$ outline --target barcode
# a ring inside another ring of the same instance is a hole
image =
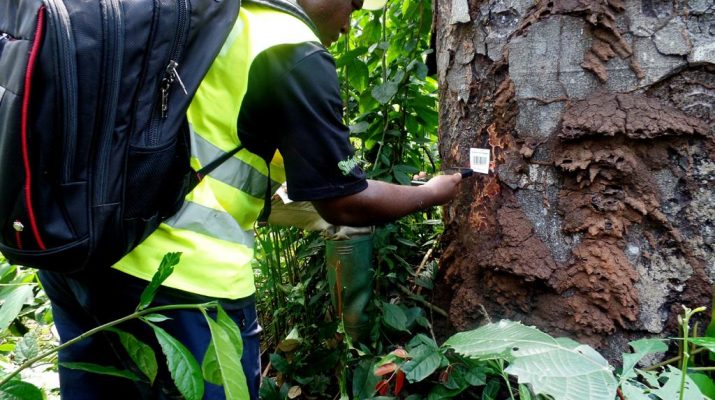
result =
[[[469,156],[470,162],[470,167],[476,172],[485,174],[489,174],[490,158],[491,154],[489,149],[470,148],[470,152]]]
[[[489,163],[488,158],[484,156],[474,155],[473,156],[470,161],[472,163],[470,164],[481,165],[488,165]]]

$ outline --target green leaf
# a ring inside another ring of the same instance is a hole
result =
[[[383,319],[386,325],[398,331],[407,332],[407,317],[405,313],[401,307],[397,305],[385,302],[382,303],[383,309]]]
[[[496,400],[498,394],[501,386],[498,380],[492,378],[486,385],[482,393],[482,400]]]
[[[242,357],[243,351],[243,343],[241,334],[240,329],[235,322],[224,310],[220,305],[217,308],[217,321],[220,326],[226,331],[234,347],[239,359]]]
[[[507,373],[517,376],[521,384],[531,384],[534,394],[544,394],[552,396],[556,400],[577,399],[581,400],[612,399],[616,396],[617,383],[607,361],[589,346],[577,345],[571,341],[560,341],[532,327],[528,327],[516,322],[502,321],[472,331],[459,333],[447,340],[444,345],[452,348],[458,353],[468,357],[485,360],[490,359],[504,359],[510,363]]]
[[[167,360],[168,367],[175,384],[183,396],[188,400],[199,400],[203,397],[204,391],[204,384],[201,369],[197,361],[185,346],[161,328],[151,323],[148,323],[154,331],[158,341]]]
[[[632,353],[627,353],[623,355],[623,366],[620,380],[621,384],[625,380],[636,376],[634,369],[638,362],[643,359],[646,355],[656,353],[668,351],[668,347],[662,340],[654,339],[642,339],[628,343],[633,348],[634,352]]]
[[[238,400],[249,399],[249,395],[246,378],[241,365],[241,354],[234,345],[230,334],[217,322],[207,316],[206,320],[209,326],[211,334],[211,343],[207,352],[203,366],[204,374],[208,377],[212,378],[208,381],[219,382],[223,384],[226,397],[227,400]],[[207,363],[206,359],[210,359]]]
[[[519,399],[522,400],[530,400],[532,399],[531,392],[528,387],[528,386],[521,384],[519,384]]]
[[[367,131],[369,127],[369,123],[366,121],[361,121],[354,125],[350,126],[350,130],[351,134],[357,134],[362,133]]]
[[[213,384],[218,385],[223,385],[223,378],[220,369],[213,341],[211,341],[204,356],[201,367],[203,376],[206,381]]]
[[[13,353],[15,358],[15,362],[19,363],[23,363],[28,360],[37,356],[40,350],[37,337],[38,333],[35,331],[31,331],[26,334],[23,337],[17,344],[14,349]]]
[[[154,314],[149,314],[142,317],[141,318],[142,320],[155,323],[160,323],[172,319],[168,317],[161,314],[152,313]]]
[[[711,352],[715,352],[715,338],[709,337],[701,337],[699,338],[691,338],[690,337],[689,342],[698,346],[706,348],[707,350]]]
[[[158,371],[158,365],[155,353],[150,346],[140,341],[133,335],[115,328],[109,328],[108,330],[117,334],[122,345],[125,349],[134,363],[136,364],[139,369],[149,380],[153,384]]]
[[[140,299],[140,303],[137,307],[137,311],[143,310],[150,305],[158,289],[161,285],[173,272],[174,268],[180,261],[181,253],[177,252],[178,253],[167,253],[163,258],[156,273],[154,275],[151,282],[145,289],[141,295]]]
[[[0,331],[3,331],[8,328],[11,323],[18,317],[25,303],[27,303],[32,296],[33,287],[30,285],[21,285],[14,288],[11,293],[7,296],[0,310]]]
[[[707,375],[703,373],[689,373],[688,375],[691,380],[697,385],[703,395],[707,396],[711,399],[715,399],[715,384],[711,378]]]
[[[383,105],[388,103],[394,96],[398,91],[399,87],[397,83],[392,81],[389,81],[385,83],[377,86],[373,88],[371,93],[373,98]]]
[[[644,385],[636,381],[627,380],[621,385],[621,389],[626,399],[631,400],[653,400],[646,392],[650,392],[650,389]]]
[[[63,362],[59,364],[66,368],[85,371],[103,375],[107,375],[117,377],[128,379],[134,381],[140,381],[140,378],[132,372],[128,370],[121,370],[115,367],[98,365],[99,364],[76,362]]]
[[[41,389],[27,382],[14,379],[5,383],[0,389],[0,400],[44,400],[44,395]]]
[[[374,369],[375,363],[369,359],[363,359],[353,371],[352,388],[352,394],[354,399],[364,399],[371,398],[375,391],[375,387],[381,378],[374,375]]]
[[[403,364],[401,368],[410,383],[420,382],[435,372],[440,366],[443,360],[443,356],[439,348],[432,347],[427,345],[421,345],[411,350],[410,355],[412,359]]]
[[[283,357],[276,353],[272,353],[269,357],[271,365],[279,372],[284,373],[289,373],[291,368],[289,363]]]
[[[680,389],[682,374],[680,370],[669,365],[668,368],[660,375],[661,379],[664,378],[668,381],[659,389],[652,390],[651,393],[656,395],[663,400],[672,400],[680,398]],[[683,399],[684,400],[702,400],[703,396],[698,387],[687,375]]]

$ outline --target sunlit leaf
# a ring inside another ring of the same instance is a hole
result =
[[[40,350],[37,337],[38,333],[35,331],[30,331],[24,335],[20,341],[16,345],[13,352],[16,362],[22,363],[37,356]]]
[[[707,396],[711,399],[715,399],[715,382],[707,375],[703,373],[689,373],[688,375],[691,380],[697,385],[703,395]]]
[[[680,370],[669,365],[666,370],[661,374],[661,378],[667,379],[666,383],[661,388],[652,390],[651,393],[656,395],[663,400],[678,399],[680,398],[680,393],[682,374]],[[695,382],[687,376],[686,377],[685,388],[682,399],[685,400],[702,400],[703,396]]]
[[[237,349],[232,340],[231,336],[220,324],[209,317],[205,318],[209,325],[211,336],[211,344],[207,353],[212,353],[210,359],[216,362],[204,362],[203,369],[205,375],[211,376],[213,381],[223,385],[227,400],[237,399],[238,400],[249,399],[247,383],[246,378],[241,365],[241,354]]]
[[[30,383],[14,379],[5,383],[0,389],[0,400],[44,400],[44,395],[42,390]]]
[[[153,300],[157,290],[161,285],[173,272],[174,268],[180,261],[181,253],[167,253],[163,258],[156,273],[154,275],[149,285],[144,290],[141,295],[139,304],[137,307],[137,311],[142,310],[149,306]]]
[[[21,285],[15,287],[7,296],[0,310],[0,331],[5,330],[19,315],[25,303],[27,303],[32,296],[32,291],[33,287],[30,285]]]
[[[638,362],[644,357],[649,354],[664,352],[668,350],[668,346],[661,340],[655,339],[643,339],[631,342],[628,344],[633,348],[634,352],[632,353],[627,353],[623,355],[623,366],[620,381],[622,382],[626,379],[632,378],[636,376],[634,369]]]
[[[518,377],[519,383],[530,384],[535,394],[548,394],[556,400],[576,399],[583,400],[611,400],[615,397],[617,384],[608,362],[590,347],[583,345],[576,345],[571,341],[557,340],[534,328],[525,326],[517,322],[501,321],[472,331],[459,333],[453,336],[445,342],[445,346],[453,348],[458,354],[477,359],[488,359],[501,358],[510,362],[506,372]]]
[[[157,314],[155,313],[153,314],[149,314],[142,317],[142,320],[155,323],[160,323],[172,319],[168,317],[161,314]]]
[[[389,81],[385,83],[377,86],[372,89],[372,94],[373,98],[383,105],[388,103],[395,95],[398,91],[399,86],[396,82]]]
[[[715,352],[715,338],[709,337],[702,337],[700,338],[691,338],[690,337],[689,342],[698,346],[706,348],[707,350],[711,352]]]

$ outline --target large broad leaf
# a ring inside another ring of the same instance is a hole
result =
[[[623,356],[623,366],[620,378],[620,383],[624,382],[625,380],[636,376],[634,369],[638,362],[643,359],[646,355],[654,353],[665,352],[669,349],[663,340],[655,339],[642,339],[628,343],[633,348],[634,352],[625,354]]]
[[[688,376],[698,387],[703,395],[707,396],[710,399],[715,399],[715,382],[707,375],[703,373],[689,373]]]
[[[181,252],[177,253],[167,253],[163,258],[157,271],[154,275],[150,283],[141,294],[140,303],[137,307],[137,311],[143,310],[150,305],[158,289],[161,285],[173,272],[175,266],[180,262]]]
[[[198,400],[202,398],[204,393],[204,384],[201,369],[198,363],[189,350],[176,339],[170,335],[164,330],[154,324],[148,323],[154,331],[158,341],[166,357],[169,370],[176,386],[184,397],[188,400]]]
[[[103,375],[107,375],[117,377],[128,379],[134,381],[138,381],[141,379],[135,374],[128,370],[121,370],[111,366],[105,366],[91,363],[73,362],[63,362],[59,364],[65,368],[90,372]]]
[[[21,311],[23,306],[29,299],[32,295],[32,285],[19,285],[12,292],[8,294],[0,310],[0,331],[5,330],[17,317]]]
[[[616,394],[617,383],[607,361],[590,347],[568,340],[558,340],[532,327],[528,327],[516,322],[502,321],[472,331],[459,333],[453,336],[445,342],[445,346],[451,347],[458,353],[470,358],[485,359],[503,358],[510,363],[505,372],[518,377],[521,384],[529,384],[535,394],[551,395],[556,400],[578,399],[583,400],[613,400]]]
[[[667,381],[661,388],[650,391],[651,393],[656,395],[663,400],[674,400],[680,398],[680,393],[682,374],[680,370],[671,366],[667,366],[669,368],[660,375],[661,379],[666,377]],[[685,389],[683,395],[683,400],[702,400],[703,396],[695,382],[686,375]]]
[[[373,372],[375,364],[371,359],[363,359],[353,371],[352,384],[352,398],[357,399],[362,399],[371,398],[375,393],[375,387],[381,379],[381,377],[376,376]]]
[[[442,364],[445,358],[440,349],[432,339],[422,334],[418,334],[409,342],[407,347],[411,359],[403,364],[401,368],[405,374],[405,377],[412,383],[422,381],[436,371]]]
[[[140,341],[134,336],[128,333],[115,328],[107,329],[117,334],[123,347],[125,348],[130,357],[140,370],[149,380],[153,384],[158,371],[158,365],[155,353],[150,346]]]
[[[238,400],[249,399],[247,384],[240,360],[241,356],[232,342],[231,335],[217,322],[207,316],[206,320],[209,326],[211,334],[211,343],[204,360],[203,367],[204,374],[209,381],[223,385],[227,400]]]
[[[689,342],[698,346],[706,348],[708,351],[713,352],[715,353],[715,338],[711,337],[702,337],[700,338],[691,338],[690,337]]]
[[[38,336],[38,330],[32,330],[24,335],[21,341],[17,343],[13,350],[13,355],[16,363],[22,363],[39,355],[40,349],[37,336]]]
[[[402,331],[407,332],[407,317],[403,309],[399,306],[391,303],[384,302],[382,303],[383,313],[383,319],[386,325],[398,331]]]
[[[18,380],[10,380],[0,387],[0,400],[44,400],[43,392],[35,386],[26,382]]]
[[[371,93],[374,99],[378,101],[379,103],[384,105],[390,101],[398,91],[399,87],[398,83],[391,81],[385,83],[377,86],[373,88]]]

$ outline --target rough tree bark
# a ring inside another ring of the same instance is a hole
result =
[[[472,329],[489,318],[519,320],[559,336],[568,336],[601,348],[609,358],[615,360],[635,337],[675,335],[675,318],[682,305],[710,305],[715,267],[715,7],[713,0],[437,0],[435,7],[438,71],[441,88],[440,151],[446,166],[467,166],[470,147],[491,148],[495,171],[464,185],[460,198],[447,209],[445,243],[441,263],[437,299],[448,310],[452,330]]]

